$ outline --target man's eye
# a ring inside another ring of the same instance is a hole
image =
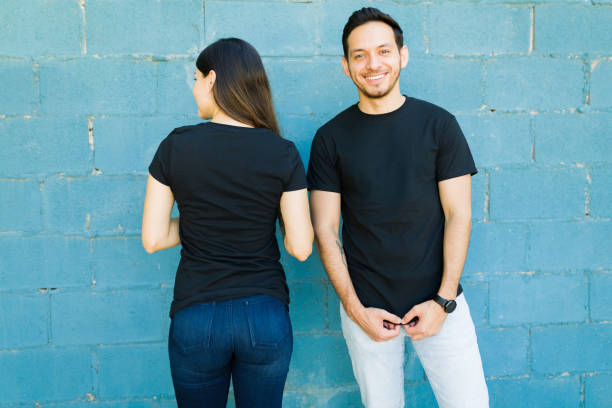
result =
[[[383,54],[389,54],[390,52],[390,50],[386,49],[384,49],[380,52]]]
[[[360,59],[364,56],[360,54],[356,55],[355,54],[354,59],[358,60],[356,59]]]

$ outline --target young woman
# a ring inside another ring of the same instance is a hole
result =
[[[221,39],[207,47],[197,58],[193,94],[200,117],[210,122],[175,129],[160,145],[150,166],[143,216],[142,239],[144,248],[150,253],[182,244],[181,257],[177,272],[170,314],[169,352],[172,376],[178,407],[225,407],[231,377],[237,407],[280,407],[293,344],[292,330],[288,312],[288,290],[275,234],[276,218],[280,218],[286,252],[303,261],[311,254],[313,235],[308,206],[304,168],[294,144],[280,137],[268,80],[260,56],[251,45],[239,39]],[[174,200],[178,203],[180,217],[170,218]]]

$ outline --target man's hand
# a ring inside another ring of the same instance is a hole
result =
[[[370,307],[362,308],[359,313],[354,314],[353,319],[371,339],[377,342],[381,342],[389,340],[399,335],[401,329],[399,325],[397,325],[401,320],[399,317],[383,309]],[[385,323],[385,321],[397,324],[390,325]]]
[[[415,326],[405,325],[404,329],[414,342],[438,334],[441,329],[446,318],[447,314],[438,303],[432,300],[430,300],[416,305],[402,318],[402,323],[408,323],[415,317],[419,317]]]

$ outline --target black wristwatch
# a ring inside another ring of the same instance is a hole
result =
[[[441,306],[446,313],[451,313],[455,310],[456,306],[456,301],[454,300],[447,300],[436,294],[433,299],[433,300]]]

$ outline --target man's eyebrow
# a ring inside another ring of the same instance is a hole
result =
[[[357,52],[365,51],[365,49],[360,48],[357,48],[350,50],[350,54],[353,54]],[[377,46],[375,47],[378,48],[389,47],[392,45],[389,43],[384,43]]]

